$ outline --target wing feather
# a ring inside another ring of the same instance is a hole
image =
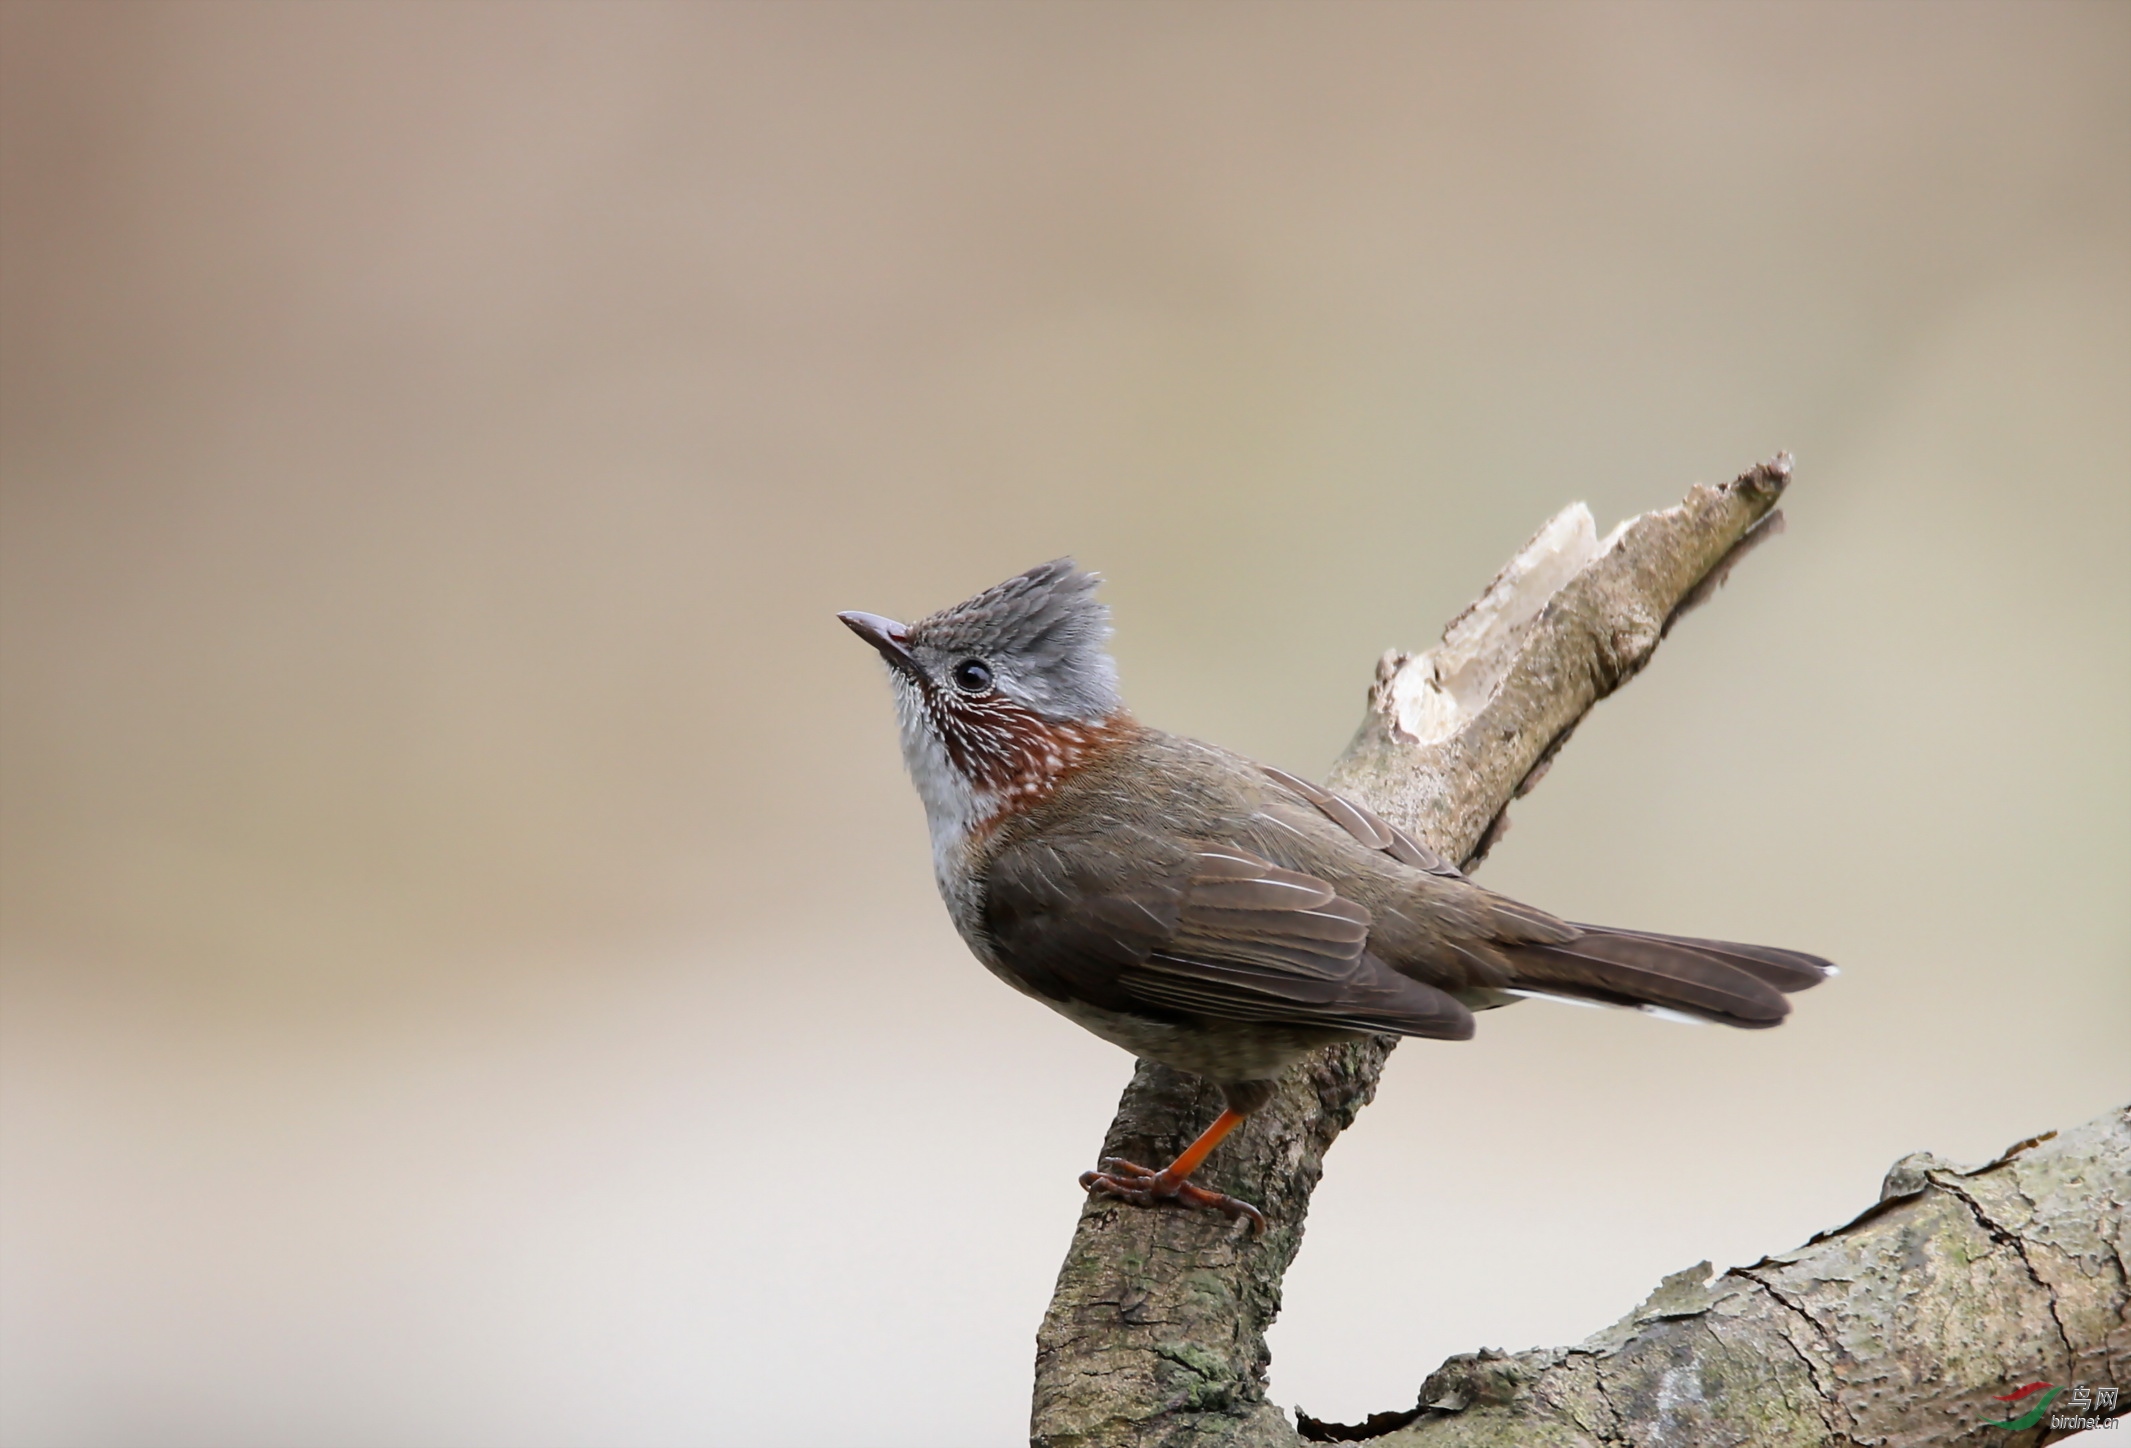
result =
[[[1366,807],[1286,772],[1260,765],[1266,775],[1304,799],[1366,848],[1388,854],[1411,867],[1433,874],[1462,878],[1462,872],[1434,851]]]
[[[1367,951],[1370,913],[1315,876],[1292,870],[1226,843],[1187,844],[1135,830],[1126,838],[1113,831],[1099,839],[1057,839],[1007,848],[994,859],[988,877],[986,919],[1005,966],[1039,993],[1119,1010],[1140,1008],[1234,1020],[1461,1038],[1472,1030],[1470,1011],[1440,990],[1394,971]]]

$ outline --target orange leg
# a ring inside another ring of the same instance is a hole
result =
[[[1079,1182],[1089,1193],[1110,1196],[1137,1206],[1175,1205],[1220,1210],[1232,1219],[1240,1217],[1251,1221],[1253,1236],[1263,1232],[1266,1223],[1262,1213],[1247,1202],[1192,1184],[1187,1180],[1226,1135],[1245,1120],[1244,1114],[1227,1108],[1169,1166],[1158,1172],[1117,1158],[1103,1160],[1099,1170],[1084,1173]]]

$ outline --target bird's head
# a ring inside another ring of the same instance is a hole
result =
[[[1092,596],[1101,579],[1061,557],[908,625],[865,612],[842,612],[841,620],[882,655],[894,686],[906,764],[937,827],[945,818],[966,827],[1048,790],[1058,777],[1130,725],[1118,695],[1115,666],[1104,647],[1110,631],[1107,608]]]

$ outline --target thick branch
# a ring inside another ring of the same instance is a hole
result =
[[[1789,1251],[1711,1278],[1708,1262],[1669,1277],[1636,1312],[1575,1348],[1454,1356],[1425,1381],[1415,1412],[1377,1417],[1374,1434],[1304,1425],[1320,1441],[1369,1441],[1378,1448],[1601,1448],[1632,1443],[1790,1447],[1867,1443],[1903,1448],[1966,1442],[2023,1448],[2064,1434],[2051,1421],[2130,1410],[2121,1393],[2108,1413],[2064,1390],[2044,1405],[2039,1392],[2012,1404],[1994,1399],[2028,1383],[2131,1388],[2131,1289],[2126,1287],[2131,1214],[2131,1111],[2118,1110],[2074,1130],[2021,1143],[1987,1166],[1967,1171],[1918,1152],[1890,1170],[1879,1202],[1848,1224]],[[2022,1433],[1993,1427],[2040,1406],[2041,1420]]]
[[[1634,518],[1602,541],[1580,503],[1550,521],[1426,655],[1388,654],[1380,663],[1365,722],[1327,781],[1416,833],[1448,857],[1474,863],[1499,833],[1510,801],[1531,787],[1587,709],[1642,668],[1677,615],[1703,600],[1742,553],[1770,531],[1790,467],[1782,456],[1720,487],[1697,485],[1679,506]],[[1227,1141],[1201,1176],[1211,1185],[1261,1204],[1270,1228],[1255,1241],[1218,1216],[1142,1210],[1094,1200],[1084,1209],[1040,1335],[1031,1440],[1044,1448],[1151,1448],[1155,1445],[1290,1445],[1298,1441],[1284,1414],[1264,1399],[1265,1331],[1278,1311],[1281,1280],[1299,1245],[1305,1213],[1329,1145],[1373,1094],[1391,1038],[1332,1047],[1292,1070],[1274,1101]],[[1220,1110],[1219,1095],[1192,1077],[1141,1062],[1101,1153],[1137,1160],[1166,1160]]]

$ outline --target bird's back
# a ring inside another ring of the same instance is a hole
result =
[[[1072,838],[1099,850],[1104,839],[1173,841],[1184,846],[1229,846],[1325,884],[1368,914],[1367,954],[1394,970],[1478,1008],[1533,994],[1668,1008],[1737,1025],[1772,1026],[1788,1012],[1782,993],[1815,984],[1833,969],[1826,962],[1797,952],[1572,924],[1479,886],[1430,856],[1367,811],[1225,750],[1188,738],[1143,728],[1073,772],[1044,800],[1006,820],[982,848],[988,856],[1036,841]],[[1120,868],[1130,869],[1129,850],[1121,849]]]

